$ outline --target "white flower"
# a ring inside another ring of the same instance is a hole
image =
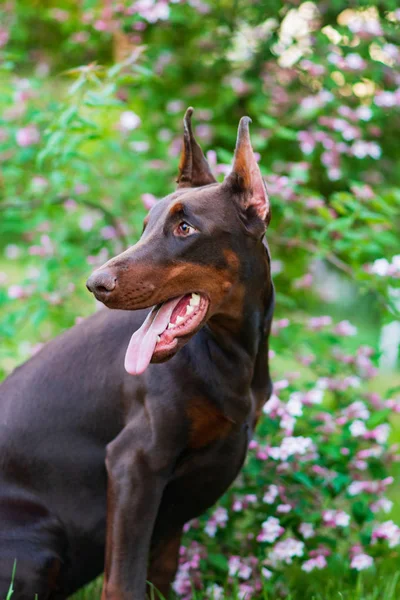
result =
[[[362,436],[366,433],[367,429],[363,421],[362,421],[358,419],[354,421],[353,421],[349,428],[350,432],[353,437],[358,437]]]
[[[238,574],[239,578],[245,580],[249,579],[252,573],[252,570],[250,566],[245,564],[241,564]]]
[[[294,556],[302,557],[304,550],[304,543],[293,538],[288,538],[281,541],[276,544],[271,552],[270,551],[269,558],[273,563],[281,561],[287,564],[291,564]]]
[[[348,320],[344,320],[340,322],[339,322],[334,329],[334,332],[342,336],[353,336],[357,334],[357,328],[351,324]]]
[[[123,130],[127,131],[131,131],[135,129],[140,125],[141,121],[140,117],[132,111],[123,111],[120,116],[120,125]]]
[[[359,70],[364,68],[366,63],[365,62],[359,54],[355,53],[350,53],[346,56],[345,61],[346,63],[349,68],[355,70]]]
[[[370,413],[366,406],[364,402],[360,401],[355,401],[343,410],[343,414],[349,419],[366,420],[370,418]]]
[[[373,430],[370,432],[371,436],[372,437],[380,444],[385,444],[387,441],[390,431],[390,425],[386,423],[385,423],[378,426]]]
[[[278,513],[287,513],[291,511],[292,507],[290,504],[279,504],[276,509]]]
[[[336,514],[335,522],[336,520],[336,525],[342,527],[347,527],[349,524],[350,520],[350,516],[346,513],[343,511],[338,511]]]
[[[207,597],[210,600],[222,600],[224,596],[224,591],[223,587],[218,585],[219,584],[213,584],[209,586],[208,586],[206,591]]]
[[[7,258],[12,260],[17,258],[19,257],[21,253],[21,249],[15,244],[9,244],[5,247],[4,251]]]
[[[358,571],[359,571],[370,568],[373,564],[373,558],[367,554],[361,553],[354,556],[351,561],[350,567]]]
[[[211,537],[215,537],[216,531],[217,531],[217,527],[216,522],[210,519],[207,523],[204,529],[205,532]]]
[[[262,523],[262,529],[257,539],[258,541],[273,542],[284,532],[284,528],[280,524],[279,519],[270,516],[267,520]]]
[[[343,511],[329,510],[325,510],[322,515],[323,520],[326,525],[332,527],[347,527],[350,522],[350,516]]]
[[[214,511],[213,516],[217,525],[224,526],[228,520],[228,513],[226,509],[222,507],[219,507]]]
[[[396,546],[400,544],[400,529],[394,522],[390,520],[382,523],[373,529],[372,534],[372,539],[375,541],[379,539],[383,539],[388,540],[389,546],[391,548]]]
[[[229,576],[235,576],[240,568],[241,564],[240,558],[237,556],[231,556],[228,563],[229,569]]]
[[[370,508],[371,508],[372,512],[377,512],[381,510],[385,513],[390,513],[393,507],[393,502],[387,498],[383,497],[371,504]]]
[[[301,395],[299,392],[295,392],[290,395],[289,400],[286,405],[286,409],[291,416],[296,417],[302,416],[303,412],[302,408]]]
[[[321,404],[323,399],[323,390],[315,388],[310,390],[306,393],[304,400],[305,403],[314,404]]]
[[[273,576],[273,572],[266,568],[267,567],[262,567],[261,572],[263,578],[269,580]]]
[[[269,454],[272,458],[281,460],[285,461],[290,457],[297,454],[302,455],[306,454],[308,451],[315,450],[315,447],[311,438],[300,436],[295,437],[293,436],[288,436],[283,439],[280,447],[270,448],[269,450]]]
[[[299,530],[304,539],[308,539],[314,536],[315,534],[313,525],[305,522],[300,525]]]
[[[273,484],[269,486],[269,487],[263,498],[263,502],[267,503],[268,504],[273,504],[279,493],[278,487]]]
[[[361,120],[365,121],[369,121],[372,117],[373,114],[371,108],[368,107],[364,105],[357,107],[356,112],[357,117]]]
[[[396,97],[394,93],[389,91],[380,91],[375,97],[374,101],[377,106],[389,108],[394,107],[396,104]]]
[[[380,276],[387,276],[389,272],[390,266],[390,265],[389,261],[385,258],[381,258],[374,261],[371,268],[371,272]]]
[[[326,559],[323,555],[319,555],[318,557],[312,558],[307,561],[303,563],[301,569],[305,571],[306,572],[310,572],[316,568],[318,569],[322,569],[326,567],[327,563]]]

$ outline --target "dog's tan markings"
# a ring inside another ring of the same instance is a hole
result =
[[[179,560],[179,550],[182,533],[183,532],[179,531],[168,539],[162,539],[155,548],[151,549],[147,580],[164,596],[167,597],[169,592],[169,587],[173,579],[177,569]],[[149,597],[152,598],[151,587],[149,593]]]
[[[176,214],[182,213],[184,210],[184,205],[180,202],[178,202],[172,206],[169,211],[169,214],[172,216]]]
[[[234,422],[227,417],[205,397],[197,397],[191,400],[187,408],[187,414],[190,424],[190,428],[188,444],[189,448],[198,449],[206,446],[219,439],[222,439],[228,436],[234,426]]]
[[[240,260],[238,256],[233,250],[229,249],[223,249],[223,254],[229,269],[236,276],[239,272],[240,264]]]

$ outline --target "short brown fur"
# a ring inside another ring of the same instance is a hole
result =
[[[220,439],[223,439],[228,436],[234,426],[234,422],[223,414],[217,407],[206,398],[199,397],[192,399],[187,409],[187,413],[190,423],[190,427],[188,447],[192,449],[198,449],[206,446]]]

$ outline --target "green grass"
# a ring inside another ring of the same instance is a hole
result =
[[[305,574],[295,569],[295,576],[287,582],[288,590],[269,592],[265,589],[256,596],[252,596],[252,600],[277,600],[281,599],[290,600],[400,600],[400,571],[391,570],[387,563],[379,574],[373,571],[358,574],[353,576],[352,581],[346,581],[345,577],[330,571],[315,572],[311,574]],[[98,579],[73,596],[72,600],[96,600],[100,599],[102,579]],[[201,591],[193,591],[193,600],[213,600],[213,598]],[[237,592],[227,592],[221,600],[242,600]],[[154,591],[149,600],[167,600],[162,596]],[[171,598],[178,600],[178,596],[171,594]],[[392,563],[391,567],[395,567],[396,563]]]

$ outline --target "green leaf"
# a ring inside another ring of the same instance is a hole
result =
[[[312,481],[309,477],[309,476],[304,473],[300,472],[296,472],[292,474],[292,479],[300,483],[309,489],[312,489],[316,486],[314,486]]]
[[[207,556],[207,560],[211,565],[213,567],[217,570],[223,573],[225,573],[229,570],[227,558],[223,555],[221,554],[209,553]]]

